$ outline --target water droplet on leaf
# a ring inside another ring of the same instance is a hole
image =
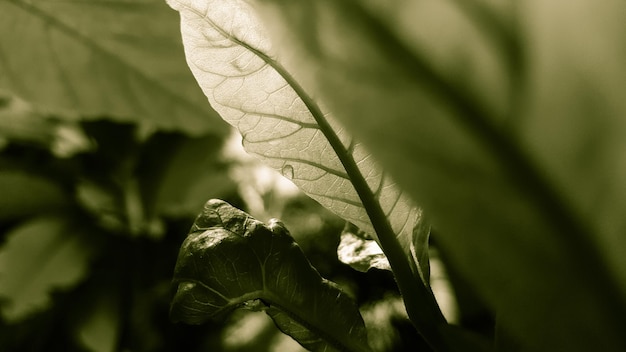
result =
[[[282,168],[282,170],[281,171],[283,176],[284,176],[290,180],[292,180],[294,177],[294,169],[291,165],[287,164]]]

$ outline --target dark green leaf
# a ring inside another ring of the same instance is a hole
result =
[[[367,336],[363,321],[354,302],[332,283],[322,278],[309,263],[300,249],[280,222],[272,221],[267,226],[221,200],[210,200],[205,206],[203,213],[199,215],[181,249],[175,271],[174,282],[177,286],[177,292],[173,300],[171,314],[174,320],[194,324],[202,323],[210,319],[219,319],[239,307],[265,310],[281,330],[291,336],[304,346],[315,351],[368,351]]]
[[[86,319],[81,325],[77,331],[78,338],[85,347],[94,352],[115,352],[120,335],[121,314],[119,298],[110,290],[104,288],[94,297],[92,297],[92,302],[91,310],[87,315]]]
[[[499,313],[505,329],[528,349],[551,351],[626,350],[626,255],[626,182],[626,155],[625,52],[622,35],[626,27],[624,2],[574,1],[477,2],[457,7],[462,1],[330,1],[256,1],[287,68],[299,76],[304,87],[316,93],[373,153],[394,178],[425,210],[440,233],[437,239],[457,269]]]
[[[208,199],[222,197],[227,193],[236,189],[236,185],[231,179],[226,166],[221,164],[219,157],[224,139],[213,135],[194,138],[178,133],[156,133],[144,145],[136,167],[147,218],[166,215],[171,216],[194,216]]]
[[[58,210],[69,204],[68,197],[60,186],[47,179],[23,172],[18,171],[2,170],[0,174],[0,211],[0,221],[10,220],[24,217],[47,211],[49,212]]]
[[[177,29],[176,16],[161,0],[134,1],[80,0],[76,1],[42,0],[29,1],[19,0],[0,1],[0,33],[4,34],[0,47],[0,88],[5,88],[38,106],[57,112],[71,112],[90,117],[110,116],[123,121],[139,122],[144,126],[179,130],[195,134],[211,131],[222,133],[226,131],[225,125],[209,107],[185,65]]]

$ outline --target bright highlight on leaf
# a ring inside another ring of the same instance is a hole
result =
[[[389,263],[384,253],[374,240],[368,238],[354,226],[347,224],[341,234],[341,239],[337,249],[338,259],[344,263],[349,265],[358,271],[365,272],[372,268],[387,270],[391,270]]]
[[[174,320],[192,324],[199,324],[208,320],[222,318],[233,310],[242,307],[257,311],[265,311],[274,321],[278,328],[312,351],[369,351],[364,323],[354,302],[332,283],[322,278],[310,264],[281,223],[273,220],[267,225],[252,218],[247,214],[222,201],[210,200],[196,220],[180,251],[174,275],[177,291],[172,304],[171,315]]]
[[[200,1],[170,0],[169,5],[181,12],[183,40],[188,63],[212,107],[228,122],[241,132],[245,149],[263,160],[297,185],[307,194],[333,212],[356,225],[373,236],[377,235],[363,202],[364,196],[371,207],[376,208],[389,224],[407,254],[417,263],[410,249],[414,241],[424,241],[413,237],[413,228],[420,219],[421,213],[406,196],[402,194],[388,175],[381,170],[362,144],[355,141],[334,120],[332,116],[314,101],[313,97],[304,90],[273,54],[271,45],[262,26],[248,2],[240,0],[230,1]]]

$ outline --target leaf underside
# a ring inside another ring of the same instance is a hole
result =
[[[323,278],[310,264],[281,223],[272,221],[267,226],[221,200],[209,200],[196,220],[180,251],[174,274],[174,283],[178,289],[172,302],[171,315],[173,320],[197,325],[211,319],[220,319],[238,307],[249,307],[265,310],[279,328],[307,348],[314,351],[369,351],[365,326],[355,303],[336,286]]]
[[[308,195],[333,212],[356,225],[376,238],[377,234],[372,223],[369,209],[376,208],[383,222],[387,222],[405,252],[413,261],[413,270],[417,271],[417,259],[411,249],[417,243],[424,243],[424,238],[414,238],[413,227],[422,220],[421,211],[398,188],[393,180],[383,172],[362,144],[355,141],[334,120],[333,116],[316,103],[272,54],[272,49],[264,29],[258,20],[254,11],[245,0],[221,1],[212,0],[191,2],[172,0],[168,4],[181,13],[181,27],[187,60],[190,67],[211,105],[222,118],[241,132],[246,151],[258,157],[289,179]],[[368,199],[368,207],[363,207],[364,197]],[[420,246],[419,251],[428,250]],[[420,236],[428,236],[423,231]]]

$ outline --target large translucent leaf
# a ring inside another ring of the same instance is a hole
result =
[[[281,223],[271,221],[267,226],[223,201],[211,200],[205,206],[203,211],[196,220],[180,251],[173,279],[178,288],[172,304],[171,316],[175,320],[195,324],[219,318],[239,307],[264,310],[271,316],[278,328],[309,349],[315,351],[368,351],[366,330],[356,304],[332,283],[322,278],[310,264]]]
[[[92,117],[109,116],[125,121],[137,121],[152,127],[181,130],[196,134],[209,131],[226,132],[225,126],[205,103],[184,62],[176,29],[176,17],[161,0],[136,0],[124,1],[90,0],[67,1],[55,0],[6,0],[0,2],[0,34],[3,38],[0,44],[0,88],[5,88],[38,106],[57,112],[73,112]]]
[[[49,303],[49,294],[55,290],[66,289],[77,283],[86,273],[90,252],[67,219],[56,217],[40,217],[26,222],[13,230],[8,234],[7,241],[0,249],[0,299],[3,316],[10,321],[19,320],[28,314],[45,308]]]
[[[275,58],[265,32],[248,3],[240,0],[230,1],[217,0],[197,1],[173,0],[168,3],[181,12],[183,40],[189,65],[212,106],[228,122],[242,133],[245,150],[258,156],[297,185],[306,193],[324,206],[372,235],[377,235],[370,217],[377,218],[376,223],[388,223],[407,254],[417,263],[417,258],[411,255],[414,244],[413,227],[420,219],[421,213],[406,196],[400,192],[391,178],[381,170],[361,144],[355,141],[336,123],[331,115],[320,107]],[[424,239],[414,239],[420,243]]]
[[[458,269],[496,310],[506,330],[528,350],[554,351],[625,350],[626,302],[626,181],[626,101],[623,97],[626,80],[624,34],[626,5],[620,1],[538,1],[508,2],[479,1],[256,1],[275,42],[280,44],[284,66],[296,73],[304,86],[317,94],[367,146],[405,190],[432,216],[433,226],[439,230],[437,239]]]

